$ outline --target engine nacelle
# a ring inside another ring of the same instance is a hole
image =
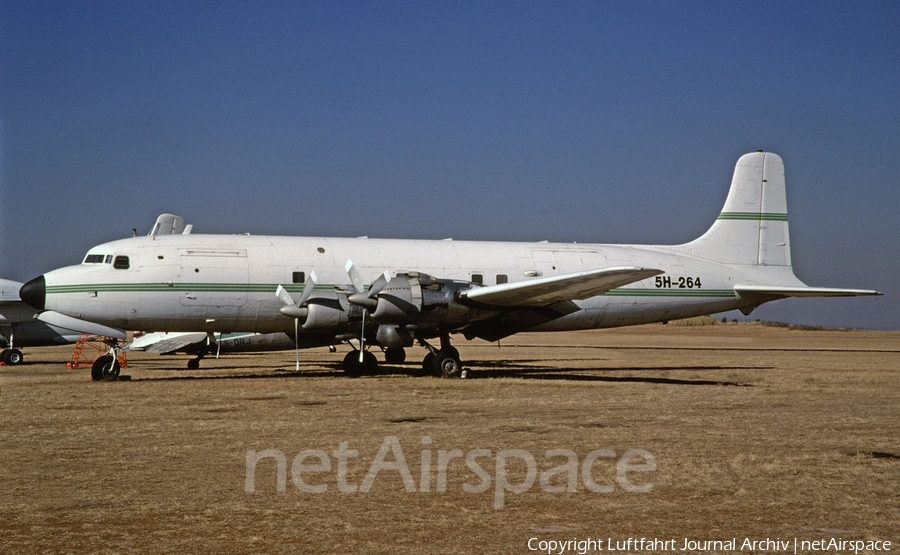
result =
[[[350,307],[345,295],[336,291],[313,292],[306,304],[307,314],[306,318],[302,325],[303,330],[338,333],[343,332],[347,327],[349,319]]]
[[[371,316],[373,320],[381,324],[453,327],[494,315],[496,312],[472,308],[457,302],[458,292],[472,288],[473,284],[469,282],[436,278],[427,274],[413,273],[401,273],[394,278],[377,294],[377,306]]]
[[[411,347],[414,342],[413,336],[407,331],[400,326],[388,325],[383,324],[378,326],[376,337],[377,343],[384,347],[393,348]]]

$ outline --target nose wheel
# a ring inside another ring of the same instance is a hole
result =
[[[92,365],[91,376],[94,381],[113,381],[117,380],[121,369],[121,365],[116,357],[108,354],[97,358]]]

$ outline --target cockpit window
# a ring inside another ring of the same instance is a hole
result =
[[[130,265],[129,256],[116,256],[113,265],[114,269],[129,269]]]
[[[83,262],[86,264],[97,264],[104,263],[105,258],[107,263],[111,261],[111,255],[95,254],[88,254]]]

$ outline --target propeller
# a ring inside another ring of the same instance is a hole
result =
[[[280,313],[294,318],[295,328],[295,347],[296,369],[299,373],[299,318],[305,318],[308,314],[308,309],[305,305],[309,299],[314,289],[317,278],[314,272],[311,272],[302,290],[300,300],[295,304],[291,295],[283,286],[279,284],[276,290],[276,296],[286,305],[280,308]]]
[[[365,320],[369,310],[374,310],[377,306],[377,300],[376,295],[387,286],[390,280],[390,275],[387,270],[375,280],[370,286],[368,290],[365,290],[365,286],[361,276],[352,261],[348,259],[345,268],[355,291],[355,292],[347,296],[347,300],[351,303],[363,307],[361,332],[360,337],[360,351],[359,362],[363,363],[365,341],[364,337],[365,331]]]

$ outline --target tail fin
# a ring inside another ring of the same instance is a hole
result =
[[[699,238],[685,245],[686,250],[696,256],[728,264],[790,267],[791,263],[783,161],[777,154],[759,151],[743,155],[737,162],[730,190],[722,212],[709,230]]]

